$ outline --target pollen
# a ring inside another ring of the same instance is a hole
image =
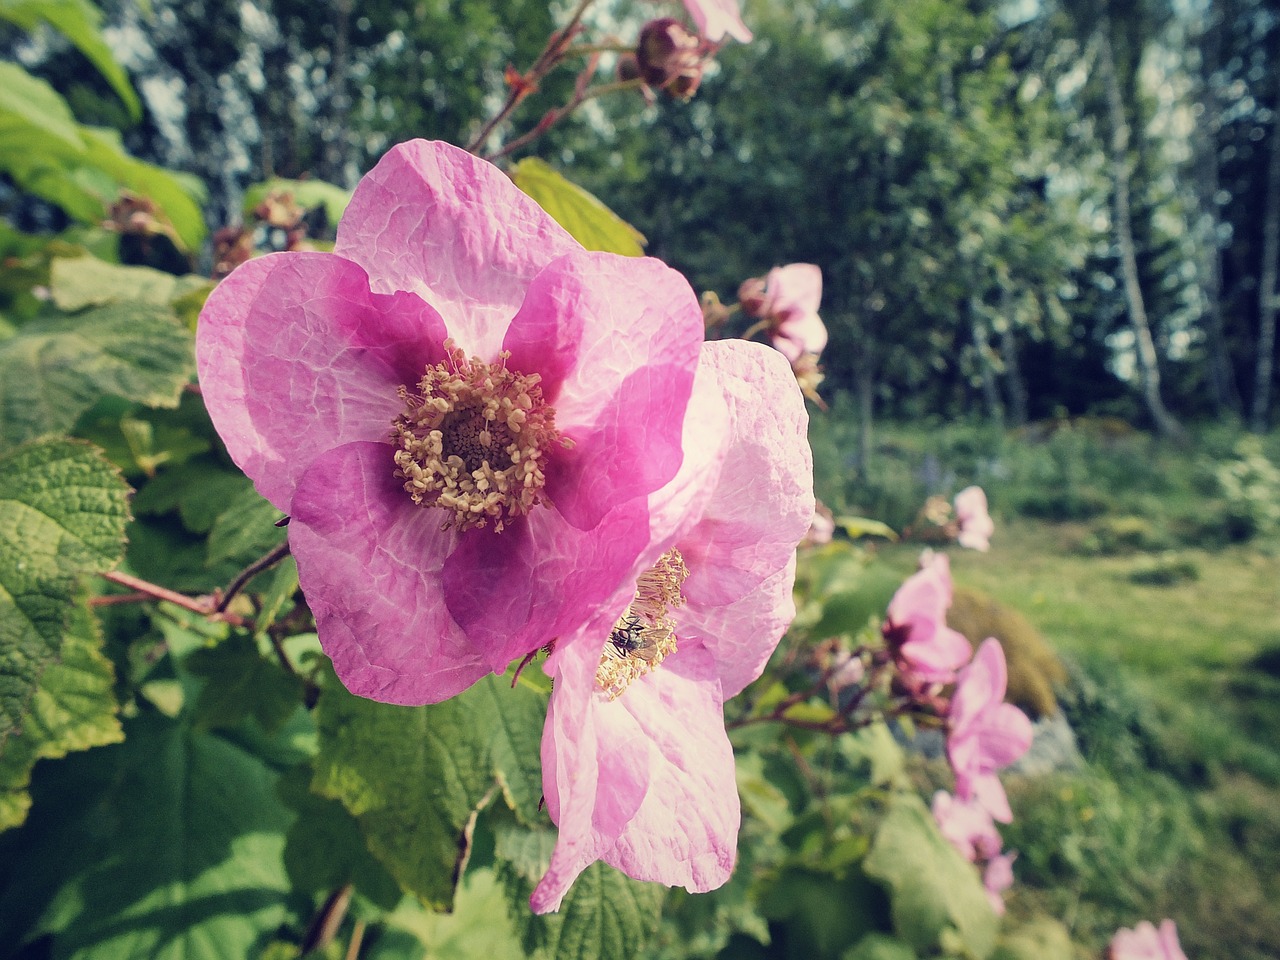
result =
[[[634,599],[614,626],[604,646],[596,675],[597,683],[612,701],[620,696],[631,683],[658,667],[677,647],[676,622],[670,613],[685,603],[681,588],[689,573],[680,551],[673,549],[662,555],[654,566],[639,576]]]
[[[397,389],[406,409],[392,424],[395,476],[415,503],[440,509],[445,512],[444,526],[465,529],[493,525],[495,532],[547,499],[544,491],[546,458],[555,445],[568,446],[555,427],[553,407],[544,402],[539,375],[514,372],[505,367],[510,354],[504,351],[496,364],[466,356],[451,340],[446,342],[447,360],[428,367],[418,384]]]

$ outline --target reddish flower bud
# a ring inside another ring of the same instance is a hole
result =
[[[648,23],[642,28],[635,53],[641,78],[651,87],[663,89],[681,99],[689,99],[697,89],[703,72],[705,51],[702,42],[678,21],[671,18],[662,18]]]
[[[743,282],[740,286],[738,292],[738,300],[743,311],[749,316],[758,318],[764,314],[767,300],[766,295],[766,282],[764,278],[754,277]]]

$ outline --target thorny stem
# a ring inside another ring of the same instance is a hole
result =
[[[543,51],[528,72],[522,76],[522,82],[512,87],[503,105],[496,114],[487,121],[465,149],[478,156],[483,145],[496,128],[510,116],[532,87],[564,58],[570,49],[568,45],[581,19],[593,0],[580,0],[569,21],[562,29],[553,33]]]

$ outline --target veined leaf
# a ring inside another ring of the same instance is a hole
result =
[[[595,196],[567,179],[538,158],[527,158],[516,164],[511,171],[512,178],[518,188],[531,197],[554,219],[587,249],[616,253],[631,256],[642,256],[646,240],[640,232],[619,217]]]
[[[191,334],[176,323],[170,312],[150,305],[107,305],[73,317],[29,322],[14,336],[0,342],[0,450],[42,434],[66,432],[84,411],[105,396],[117,396],[147,405],[175,407],[194,366]]]
[[[498,783],[524,822],[536,819],[541,787],[539,748],[546,699],[525,689],[506,687],[501,679],[490,676],[449,702],[421,707],[399,707],[363,700],[346,693],[332,676],[326,684],[316,711],[321,743],[312,788],[318,794],[339,800],[359,821],[370,848],[402,886],[439,910],[452,902],[455,870],[459,864],[464,826],[483,797]]]
[[[116,471],[89,445],[66,440],[52,440],[29,444],[0,459],[0,757],[5,753],[13,737],[23,730],[32,700],[46,670],[62,656],[69,619],[74,608],[77,579],[86,574],[111,569],[123,554],[124,528],[128,519],[127,488]]]
[[[72,752],[117,742],[123,738],[114,691],[115,669],[102,652],[102,639],[95,619],[86,606],[75,605],[61,650],[61,658],[45,669],[28,710],[24,713],[22,730],[0,757],[0,831],[23,823],[30,804],[28,786],[32,769],[37,760],[58,758]]]

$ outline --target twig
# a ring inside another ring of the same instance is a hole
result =
[[[119,571],[112,571],[99,574],[106,580],[134,591],[135,595],[140,595],[139,602],[151,599],[169,602],[190,611],[212,619],[226,622],[236,626],[245,626],[246,620],[238,615],[217,608],[215,599],[209,596],[191,597],[171,590]]]
[[[484,159],[495,160],[510,155],[536,139],[552,126],[569,115],[586,101],[616,92],[642,88],[644,84],[642,79],[633,79],[602,84],[583,90],[575,90],[574,96],[562,107],[548,111],[533,129],[505,144],[498,150],[486,155]]]
[[[562,29],[553,33],[544,49],[528,72],[521,77],[522,82],[512,87],[502,107],[481,129],[465,148],[469,152],[477,155],[494,130],[509,117],[542,77],[563,59],[568,49],[568,42],[576,32],[581,18],[593,0],[580,0],[569,21]]]
[[[276,564],[290,554],[290,544],[286,541],[243,569],[221,593],[215,609],[220,613],[225,611],[233,599],[253,577]]]

